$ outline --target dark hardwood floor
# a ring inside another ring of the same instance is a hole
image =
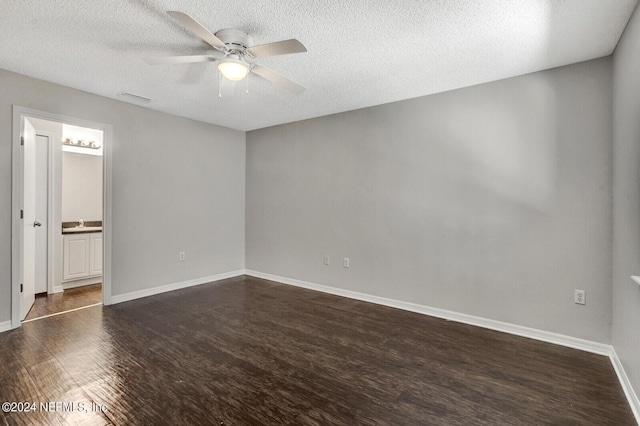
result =
[[[0,401],[74,403],[88,412],[58,410],[0,414],[0,424],[278,425],[283,424],[306,425],[511,425],[546,424],[569,425],[632,425],[636,423],[611,365],[606,357],[489,330],[248,277],[240,277],[110,306],[97,306],[23,324],[21,328],[0,334]],[[106,406],[102,412],[92,410],[92,403]]]
[[[100,283],[65,290],[63,293],[57,293],[49,295],[37,295],[34,304],[25,318],[26,321],[49,315],[99,303],[102,301],[102,284]]]

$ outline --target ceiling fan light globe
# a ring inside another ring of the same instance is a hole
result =
[[[239,81],[245,78],[249,72],[249,68],[242,64],[234,62],[222,62],[218,64],[218,68],[224,77],[232,81]]]

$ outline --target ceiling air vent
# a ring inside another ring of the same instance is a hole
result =
[[[119,97],[120,96],[139,103],[148,103],[152,101],[152,99],[139,95],[128,92],[123,92],[119,93]]]

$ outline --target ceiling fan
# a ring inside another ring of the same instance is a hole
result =
[[[192,17],[184,13],[176,11],[166,12],[189,30],[201,38],[208,44],[213,47],[214,51],[206,55],[178,56],[149,58],[145,59],[149,64],[180,64],[204,62],[218,62],[218,68],[223,76],[232,81],[239,81],[245,78],[249,73],[253,73],[275,84],[285,88],[297,94],[303,93],[305,88],[266,66],[257,63],[256,59],[270,56],[306,52],[306,48],[296,39],[286,40],[254,46],[251,36],[237,29],[223,29],[213,34]]]

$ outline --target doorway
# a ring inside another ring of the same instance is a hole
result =
[[[111,174],[109,158],[112,131],[111,126],[14,106],[13,127],[14,140],[12,162],[13,193],[12,198],[12,328],[18,327],[24,319],[28,321],[90,306],[110,303],[110,226]]]

